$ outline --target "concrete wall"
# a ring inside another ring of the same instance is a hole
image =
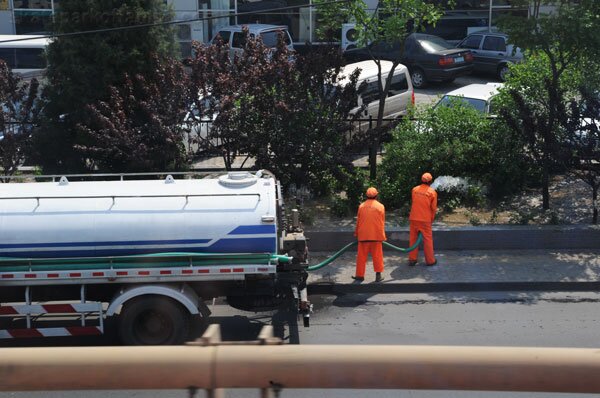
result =
[[[546,249],[550,250],[565,249],[600,249],[600,227],[586,226],[505,226],[501,227],[434,228],[434,245],[437,250],[481,250],[524,249]],[[311,231],[307,229],[306,234],[309,239],[309,251],[335,251],[355,239],[352,231]],[[408,228],[387,230],[388,242],[401,247],[408,247]]]

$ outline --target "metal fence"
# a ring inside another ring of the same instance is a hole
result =
[[[199,121],[190,131],[184,133],[184,144],[187,150],[193,154],[200,154],[204,155],[209,154],[213,151],[220,154],[223,142],[218,134],[211,133],[213,121]],[[348,119],[350,126],[345,135],[350,155],[363,155],[368,153],[368,145],[365,145],[368,141],[369,132],[373,131],[377,123],[377,119],[371,116],[367,118]],[[399,118],[384,118],[382,127],[384,128],[383,137],[385,139],[389,138],[389,132],[403,119]],[[379,155],[382,151],[382,147],[380,144]]]

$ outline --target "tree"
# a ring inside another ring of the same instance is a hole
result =
[[[307,55],[290,62],[289,54],[282,51],[275,55],[269,64],[268,78],[270,89],[258,92],[255,96],[256,108],[261,116],[259,127],[252,135],[259,139],[251,141],[250,149],[256,158],[256,166],[272,169],[282,180],[305,186],[314,187],[327,175],[333,174],[341,179],[346,179],[348,173],[342,173],[340,169],[352,172],[352,165],[348,155],[349,137],[353,122],[360,113],[351,116],[350,111],[356,106],[358,91],[357,85],[358,71],[347,77],[340,76],[343,63],[339,50],[326,48],[321,50],[312,49]],[[266,147],[256,144],[268,142]],[[342,84],[344,78],[348,78],[348,83]]]
[[[537,157],[542,170],[542,203],[544,211],[550,208],[549,175],[560,136],[560,119],[566,115],[566,103],[565,96],[568,90],[564,83],[564,76],[567,71],[576,69],[577,64],[590,54],[598,54],[600,43],[600,36],[597,31],[600,24],[600,2],[593,0],[581,0],[576,3],[568,0],[552,1],[535,0],[533,6],[534,13],[531,17],[511,16],[502,19],[499,24],[502,30],[509,34],[511,42],[523,49],[529,54],[530,62],[545,62],[547,66],[541,79],[533,67],[530,75],[540,83],[539,92],[534,95],[540,99],[532,101],[532,97],[525,95],[511,82],[515,79],[509,79],[508,86],[516,107],[516,113],[505,107],[504,116],[509,118],[511,126],[525,134],[530,148],[535,148],[538,153]],[[546,14],[540,12],[540,4],[552,4],[556,8],[554,12]],[[522,86],[527,87],[526,80]]]
[[[500,197],[517,189],[523,184],[527,169],[527,162],[523,152],[522,141],[497,118],[488,118],[476,110],[458,101],[447,107],[428,108],[416,111],[415,117],[417,121],[405,119],[397,126],[392,135],[392,141],[386,145],[386,154],[381,167],[383,172],[378,182],[386,203],[394,207],[401,207],[410,201],[410,188],[418,182],[422,173],[429,170],[434,176],[447,175],[472,179],[488,186],[490,194],[494,197]]]
[[[378,68],[378,80],[379,106],[376,127],[369,132],[369,154],[370,178],[375,180],[377,172],[376,159],[378,149],[384,132],[382,128],[385,103],[386,98],[390,89],[393,72],[400,63],[404,48],[406,38],[425,24],[435,25],[444,13],[441,5],[431,4],[423,0],[379,0],[376,12],[369,11],[364,0],[352,0],[342,3],[329,4],[323,0],[317,1],[321,26],[320,33],[327,35],[339,29],[343,22],[352,21],[356,24],[358,46],[366,46],[371,58],[376,64]],[[374,54],[368,44],[376,45],[381,44],[399,44],[399,50],[392,63],[392,67],[386,79],[382,78],[381,59]]]
[[[268,49],[256,40],[248,40],[247,29],[244,33],[246,42],[243,56],[230,57],[228,46],[219,39],[214,45],[209,45],[193,42],[194,56],[189,63],[191,69],[189,102],[196,110],[197,117],[191,121],[192,128],[198,129],[203,120],[214,118],[205,137],[197,136],[199,151],[221,155],[227,169],[231,170],[236,159],[241,156],[245,157],[242,168],[250,156],[249,146],[252,134],[259,122],[257,112],[252,101],[256,92],[265,89],[266,82],[263,77],[268,68]]]
[[[186,113],[189,88],[188,78],[179,62],[172,60],[162,61],[156,58],[151,61],[154,66],[151,73],[144,75],[126,76],[121,87],[110,86],[110,99],[86,106],[85,121],[77,125],[77,134],[84,138],[84,144],[75,145],[75,150],[90,163],[90,168],[102,171],[115,172],[133,172],[178,170],[186,167],[186,159],[184,153],[181,123]]]
[[[566,123],[566,138],[562,144],[569,152],[568,163],[573,168],[576,176],[589,185],[592,190],[592,224],[598,224],[598,192],[600,185],[600,91],[592,90],[582,86],[579,98],[571,100],[569,117]]]
[[[31,135],[39,116],[38,95],[39,83],[35,78],[29,82],[25,82],[18,76],[12,73],[4,61],[0,59],[0,167],[2,167],[2,175],[14,175],[25,160],[31,141]]]
[[[156,55],[160,58],[174,56],[177,50],[172,27],[166,25],[86,34],[75,34],[78,32],[160,22],[171,19],[171,14],[162,0],[62,0],[54,16],[53,33],[58,34],[74,34],[54,39],[47,50],[48,65],[47,74],[47,84],[44,90],[45,105],[43,127],[36,136],[37,160],[47,172],[86,171],[89,164],[74,147],[78,145],[86,145],[85,138],[78,135],[77,125],[85,121],[86,105],[109,99],[111,86],[119,86],[124,80],[124,76],[149,75],[153,66],[152,58]]]
[[[217,114],[205,144],[214,151],[217,138],[226,166],[230,169],[236,156],[244,156],[253,158],[257,167],[272,170],[285,185],[294,184],[316,187],[326,174],[339,173],[340,166],[347,168],[352,167],[345,150],[346,137],[351,127],[349,112],[356,104],[358,72],[347,78],[349,82],[342,87],[340,74],[343,64],[338,50],[311,51],[305,56],[291,54],[281,40],[275,51],[269,50],[260,40],[247,37],[243,54],[230,60],[227,47],[221,43],[211,46],[195,45],[196,57],[191,61],[192,77],[192,96],[196,96],[197,108],[207,115]],[[211,101],[203,101],[209,96]]]
[[[572,73],[562,74],[551,97],[548,87],[552,74],[548,58],[541,54],[537,55],[531,54],[524,63],[512,66],[504,87],[496,99],[500,117],[504,120],[514,133],[520,137],[526,149],[526,155],[541,173],[543,205],[544,210],[549,208],[549,175],[551,171],[563,167],[566,154],[560,144],[564,137],[564,130],[561,126],[560,118],[565,117],[568,110],[565,98],[571,94],[576,86],[567,80],[573,77]],[[549,106],[555,107],[553,119],[550,115],[551,111]]]

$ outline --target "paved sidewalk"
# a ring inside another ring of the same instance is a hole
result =
[[[381,284],[433,284],[454,283],[491,284],[521,282],[529,283],[533,282],[538,283],[559,282],[563,283],[594,282],[600,281],[600,250],[563,250],[557,251],[535,250],[479,251],[436,251],[438,265],[431,267],[425,266],[421,252],[420,263],[413,267],[407,266],[407,255],[384,249],[385,279]],[[310,272],[308,281],[310,285],[330,285],[355,284],[351,278],[355,271],[356,248],[353,248],[329,265],[316,271]],[[375,277],[371,261],[368,261],[364,284],[373,284]],[[316,264],[327,258],[330,253],[311,253],[310,264]]]
[[[191,169],[194,170],[215,170],[215,172],[227,173],[225,170],[225,164],[222,157],[216,156],[199,159],[192,164]],[[255,161],[252,157],[246,160],[244,156],[237,156],[232,166],[234,170],[243,167],[246,169],[255,169]],[[357,154],[353,156],[353,165],[356,167],[368,167],[368,155]],[[382,159],[382,155],[377,155],[377,163],[381,163]]]

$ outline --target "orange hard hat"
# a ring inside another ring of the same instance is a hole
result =
[[[375,198],[378,194],[378,193],[377,189],[373,187],[369,187],[366,192],[367,199],[368,198]]]
[[[432,175],[428,172],[427,172],[422,175],[421,180],[422,182],[427,183],[431,182],[433,180]]]

